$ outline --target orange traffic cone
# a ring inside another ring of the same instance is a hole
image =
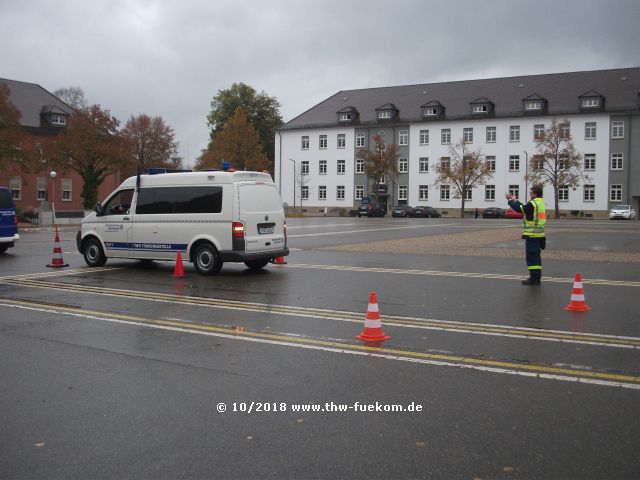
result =
[[[584,312],[592,309],[586,304],[583,290],[582,279],[580,273],[576,273],[571,297],[570,302],[564,309],[568,311],[580,312]]]
[[[355,337],[366,342],[375,342],[382,341],[392,338],[385,335],[382,329],[377,299],[375,292],[371,292],[366,316],[364,329],[360,335]]]
[[[280,257],[276,257],[273,263],[276,264],[288,264],[283,256],[278,256]]]
[[[61,267],[65,267],[70,266],[65,263],[62,257],[62,253],[57,225],[55,227],[56,231],[53,252],[53,258],[51,263],[46,265],[49,267],[54,267],[56,268]]]
[[[184,277],[185,275],[182,260],[181,252],[178,252],[177,254],[173,277]]]

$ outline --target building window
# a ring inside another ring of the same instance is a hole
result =
[[[423,116],[436,116],[438,115],[438,111],[437,107],[428,107],[423,109]]]
[[[584,157],[584,169],[587,170],[592,171],[596,169],[596,155],[594,154],[585,154]]]
[[[509,141],[512,142],[519,142],[520,140],[520,126],[510,126]]]
[[[66,118],[65,116],[56,114],[52,114],[51,117],[51,124],[54,125],[59,125],[63,126],[67,124]]]
[[[511,155],[509,158],[509,171],[511,172],[515,172],[519,171],[520,165],[519,160],[519,156],[517,155]]]
[[[486,142],[489,143],[495,143],[496,141],[496,127],[486,127]]]
[[[612,125],[611,136],[612,139],[620,139],[624,138],[624,121],[612,121]]]
[[[355,188],[355,199],[358,200],[362,200],[364,196],[364,186],[362,185],[356,185]]]
[[[409,144],[409,134],[407,130],[401,130],[399,133],[399,145],[401,146],[405,146]]]
[[[365,169],[364,168],[364,160],[362,159],[356,159],[355,164],[355,173],[360,174],[364,173]]]
[[[302,136],[301,141],[301,149],[304,150],[308,150],[309,148],[310,143],[309,140],[309,136]]]
[[[474,112],[472,113],[487,113],[488,109],[487,105],[485,104],[481,104],[483,105],[473,105],[472,111]]]
[[[471,201],[472,199],[472,188],[468,187],[465,189],[465,193],[464,195],[465,201]]]
[[[72,199],[72,180],[68,178],[63,178],[61,182],[62,186],[62,201],[71,201]]]
[[[565,123],[561,123],[559,126],[560,130],[560,138],[563,139],[569,139],[570,137],[570,123],[566,122]]]
[[[419,185],[419,200],[422,201],[427,201],[429,197],[429,186],[427,185]]]
[[[429,143],[429,131],[428,129],[426,130],[420,130],[420,145],[428,145]]]
[[[542,109],[542,102],[540,101],[526,101],[525,104],[525,110],[528,111],[538,111]]]
[[[622,170],[623,168],[623,154],[621,153],[612,153],[611,156],[611,170]]]
[[[322,175],[326,175],[327,173],[327,161],[325,160],[320,160],[319,163],[319,174]]]
[[[378,118],[381,119],[390,119],[391,117],[391,112],[389,111],[380,111],[382,112],[378,112]]]
[[[585,139],[588,140],[595,140],[596,138],[596,122],[585,122]]]
[[[337,160],[337,174],[340,175],[344,175],[346,172],[346,161],[344,160]]]
[[[11,195],[13,200],[21,200],[21,178],[19,177],[15,177],[10,180],[10,185]]]
[[[450,199],[450,186],[448,185],[441,185],[440,190],[440,200],[445,201],[451,200]]]
[[[319,148],[322,149],[326,149],[328,144],[327,135],[320,135],[319,138]]]
[[[326,195],[326,186],[323,185],[318,187],[318,199],[321,200],[326,200],[327,196]]]
[[[533,170],[542,170],[544,167],[544,156],[538,155],[534,155],[532,161],[532,166]]]
[[[304,175],[309,175],[309,161],[302,161],[301,164],[301,174]]]
[[[509,193],[513,195],[517,198],[519,198],[519,185],[509,185]]]
[[[611,185],[610,186],[610,193],[609,198],[611,202],[621,202],[622,200],[622,185],[618,184],[613,184]]]
[[[587,98],[582,100],[582,107],[585,108],[590,108],[599,107],[599,99],[597,98]]]
[[[304,200],[308,200],[309,196],[309,187],[305,185],[301,186],[301,199]]]
[[[400,185],[398,188],[398,200],[401,201],[406,201],[408,197],[408,187],[405,185]]]
[[[568,201],[569,199],[569,187],[565,186],[560,186],[558,189],[558,200],[561,201]]]
[[[428,173],[428,169],[429,165],[428,157],[420,157],[419,160],[419,173]]]
[[[591,202],[595,201],[595,185],[584,185],[583,190],[583,200],[586,202]]]
[[[441,169],[445,170],[449,170],[450,168],[450,157],[441,157],[440,161],[440,165]]]
[[[464,128],[463,131],[463,142],[466,143],[473,143],[473,128]]]
[[[495,185],[485,185],[485,200],[490,201],[494,201],[495,199]]]
[[[338,185],[336,191],[336,196],[337,200],[344,200],[345,198],[345,186],[343,185]]]
[[[361,147],[365,147],[366,143],[365,142],[365,135],[362,133],[357,133],[356,136],[356,147],[363,148]]]
[[[47,200],[47,179],[44,177],[39,177],[36,179],[36,183],[37,191],[36,189],[37,196],[37,200],[39,201],[43,201]]]
[[[346,135],[344,134],[338,134],[337,137],[337,148],[341,149],[345,148],[346,144]]]
[[[450,144],[451,142],[451,129],[447,128],[448,129],[441,129],[441,143],[444,144]]]
[[[350,121],[351,119],[351,114],[347,113],[342,113],[341,115],[340,113],[339,120],[342,121]]]
[[[495,172],[496,166],[496,160],[495,156],[486,156],[486,160],[485,161],[489,170],[492,172]]]
[[[533,134],[534,140],[538,140],[543,138],[544,136],[545,127],[544,124],[535,124],[533,127]]]
[[[406,158],[400,158],[398,161],[398,169],[399,173],[408,173],[408,159]]]

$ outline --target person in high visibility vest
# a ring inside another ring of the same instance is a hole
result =
[[[523,285],[540,285],[542,274],[541,250],[545,250],[546,244],[545,228],[546,220],[546,211],[544,202],[542,196],[542,187],[538,186],[533,186],[530,191],[531,200],[525,204],[521,203],[513,194],[507,192],[506,196],[509,205],[512,210],[523,213],[523,231],[522,238],[525,239],[526,262],[529,274],[529,279],[521,281]]]

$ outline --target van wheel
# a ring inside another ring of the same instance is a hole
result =
[[[6,245],[0,245],[0,254],[2,254],[6,252],[9,247]]]
[[[91,267],[100,267],[104,265],[107,259],[102,249],[100,242],[96,238],[91,238],[85,243],[84,252],[84,258],[86,263]]]
[[[223,263],[218,252],[214,246],[209,243],[204,243],[197,246],[195,252],[193,263],[197,272],[204,275],[211,275],[216,274],[221,270]]]
[[[247,267],[252,270],[257,270],[261,269],[266,266],[269,262],[268,258],[267,260],[258,260],[246,261],[244,262]]]

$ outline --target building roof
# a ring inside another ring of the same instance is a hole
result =
[[[22,115],[20,121],[21,125],[25,127],[39,127],[42,125],[41,120],[41,114],[46,113],[63,113],[69,115],[73,113],[74,109],[39,85],[31,83],[0,78],[0,83],[6,84],[10,90],[9,99],[14,106],[19,110]]]
[[[471,112],[471,102],[483,97],[490,99],[495,104],[494,117],[513,117],[524,116],[522,100],[535,94],[547,101],[547,115],[565,115],[581,113],[579,96],[594,89],[606,99],[605,113],[639,112],[640,67],[511,77],[374,88],[340,91],[283,125],[280,130],[338,126],[337,112],[347,106],[352,106],[359,111],[359,125],[376,124],[376,107],[391,103],[400,111],[396,123],[423,122],[422,106],[440,103],[447,110],[443,120],[459,120],[474,118]]]

